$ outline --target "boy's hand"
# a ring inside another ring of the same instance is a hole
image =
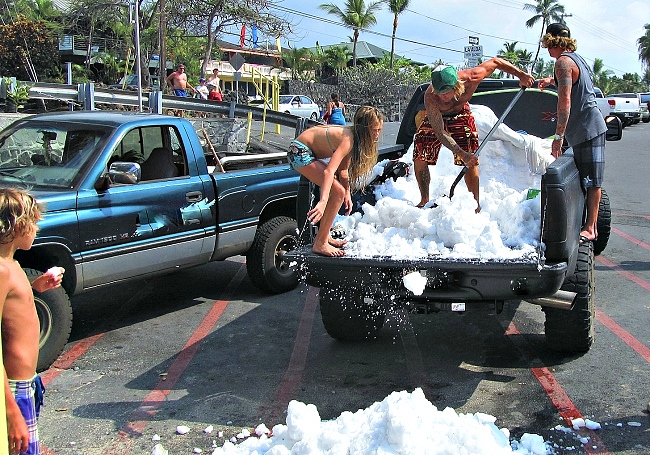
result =
[[[17,455],[20,453],[25,453],[28,449],[30,439],[28,427],[18,407],[14,401],[13,406],[7,406],[7,426],[9,449],[10,455]]]
[[[48,269],[44,274],[37,278],[32,282],[32,286],[36,291],[40,293],[59,287],[61,283],[65,269],[62,267],[53,267]]]

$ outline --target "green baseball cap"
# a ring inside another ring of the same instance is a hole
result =
[[[458,75],[456,70],[454,67],[446,65],[439,65],[431,71],[431,82],[434,90],[438,93],[444,93],[454,88],[458,80]]]

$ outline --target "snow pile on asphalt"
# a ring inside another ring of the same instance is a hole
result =
[[[541,215],[540,199],[539,195],[528,198],[541,188],[541,174],[553,159],[550,154],[551,140],[515,132],[503,124],[480,154],[480,213],[475,213],[476,203],[462,179],[457,186],[452,200],[448,196],[452,183],[463,167],[453,165],[453,155],[443,146],[436,166],[429,167],[431,173],[430,202],[423,210],[414,206],[421,200],[412,166],[410,174],[375,187],[376,205],[363,205],[363,214],[355,213],[348,217],[339,216],[335,222],[343,227],[347,234],[346,256],[357,257],[389,256],[395,259],[408,259],[428,257],[474,259],[478,260],[536,258],[540,247]],[[485,106],[472,106],[481,141],[498,118]],[[412,147],[401,160],[412,164]],[[382,174],[384,161],[375,167],[374,174]],[[437,207],[431,207],[435,201]]]
[[[453,455],[464,454],[487,455],[516,454],[539,455],[552,454],[552,448],[538,435],[524,434],[520,440],[510,442],[508,429],[498,429],[495,417],[485,414],[457,414],[451,407],[440,411],[426,399],[422,390],[418,388],[411,393],[404,391],[392,393],[381,402],[377,402],[365,409],[354,412],[346,411],[334,420],[322,421],[314,404],[306,404],[293,400],[288,407],[287,424],[274,426],[270,438],[263,424],[256,431],[258,437],[251,437],[238,444],[228,441],[221,447],[216,448],[211,454],[254,455],[373,455]]]

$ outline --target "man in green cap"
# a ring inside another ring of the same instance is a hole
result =
[[[478,135],[476,126],[468,103],[481,81],[498,69],[519,78],[521,87],[531,87],[534,82],[533,76],[516,67],[506,60],[499,58],[492,58],[474,68],[465,69],[458,72],[451,66],[441,65],[433,69],[431,75],[431,83],[424,95],[425,106],[427,115],[418,127],[414,141],[414,168],[421,197],[418,207],[424,207],[429,201],[430,172],[428,166],[436,164],[439,152],[442,145],[451,150],[454,155],[454,164],[461,166],[468,165],[468,170],[464,177],[468,190],[473,193],[475,199],[479,204],[479,183],[478,160],[474,153],[478,148]],[[480,211],[480,203],[475,211]]]

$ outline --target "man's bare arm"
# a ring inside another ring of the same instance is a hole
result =
[[[566,130],[571,108],[571,102],[570,102],[572,83],[572,70],[575,64],[569,57],[560,57],[556,62],[555,69],[555,73],[557,81],[558,97],[557,116],[556,133],[560,135],[564,135]]]

